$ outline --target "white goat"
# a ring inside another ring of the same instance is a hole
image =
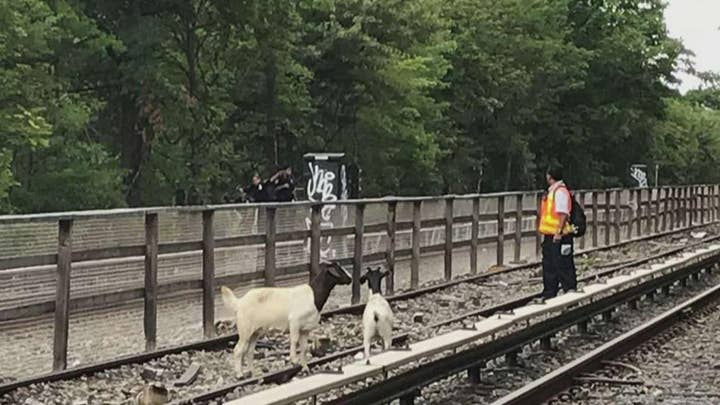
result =
[[[392,328],[394,320],[392,310],[388,302],[381,294],[381,280],[390,273],[388,271],[382,272],[379,267],[375,270],[368,268],[366,273],[360,279],[361,284],[367,281],[370,289],[370,294],[363,313],[363,340],[365,357],[367,364],[370,364],[370,347],[372,339],[376,336],[380,336],[383,340],[384,349],[387,350],[391,347],[392,341]]]
[[[307,371],[306,351],[310,331],[319,325],[320,313],[332,290],[338,284],[351,284],[351,276],[343,267],[336,263],[322,263],[320,273],[308,284],[287,288],[256,288],[249,291],[241,298],[237,298],[229,287],[221,287],[224,304],[236,314],[237,321],[238,342],[234,348],[235,368],[238,378],[243,376],[243,364],[248,367],[252,376],[255,344],[261,332],[268,329],[290,330],[290,359],[292,363],[298,364],[296,353],[299,345],[300,357],[300,365]]]

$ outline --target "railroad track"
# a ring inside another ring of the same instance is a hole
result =
[[[163,359],[178,356],[190,357],[188,353],[205,353],[216,351],[223,360],[221,365],[215,358],[216,366],[231,368],[225,351],[234,340],[231,335],[206,341],[113,360],[66,371],[8,383],[0,385],[0,394],[7,393],[3,398],[11,398],[20,389],[41,384],[47,389],[52,390],[48,383],[55,381],[67,381],[89,374],[100,373],[98,379],[116,380],[111,370],[128,368],[123,366],[147,363],[163,368]],[[532,286],[514,291],[514,299],[499,305],[491,305],[501,296],[508,298],[507,290],[499,294],[484,296],[459,305],[461,301],[452,302],[440,316],[441,320],[403,331],[396,336],[396,343],[420,340],[429,335],[440,332],[454,325],[465,321],[522,306],[539,294],[531,292],[539,286]],[[391,297],[394,306],[402,306],[404,302],[411,302],[408,307],[423,308],[436,302],[437,295],[441,293],[462,295],[471,290],[477,290],[484,283],[498,279],[510,285],[523,284],[535,271],[536,263],[478,276],[441,283]],[[233,396],[259,389],[261,384],[280,383],[290,380],[300,371],[298,367],[288,367],[281,358],[274,363],[270,365],[268,371],[259,377],[221,385],[210,390],[192,387],[174,392],[175,398],[179,397],[178,403],[200,403],[222,398],[229,394]],[[655,239],[662,248],[663,252],[649,257],[637,258],[631,254],[621,260],[622,264],[601,268],[581,278],[581,282],[609,276],[643,264],[650,263],[720,238],[715,234],[716,228],[708,227],[712,235],[704,240],[684,246],[672,247],[672,238],[689,230],[684,230],[626,242],[618,245],[600,248],[595,252],[601,252],[620,247],[627,247],[630,252],[635,244],[646,250],[648,241]],[[328,355],[316,359],[310,365],[316,369],[339,363],[347,363],[360,350],[358,344],[344,347],[337,347]],[[323,313],[324,320],[336,318],[342,323],[349,323],[354,316],[362,311],[362,305],[357,305]],[[142,382],[136,378],[124,378],[127,382],[122,389],[124,393]],[[283,352],[270,349],[267,357],[282,358]],[[171,371],[178,375],[189,364],[181,359],[180,368]],[[136,365],[127,374],[139,375]],[[397,322],[403,325],[408,324],[408,318]],[[461,316],[448,316],[459,312]],[[412,308],[406,308],[405,312],[411,312]],[[668,246],[660,245],[664,241]]]
[[[683,368],[675,368],[665,371],[666,376],[665,381],[657,381],[661,374],[655,371],[645,378],[641,369],[644,358],[654,357],[663,346],[684,335],[702,329],[699,335],[712,335],[706,341],[712,345],[713,339],[712,334],[717,332],[719,328],[715,324],[720,318],[720,307],[717,303],[720,298],[720,285],[717,285],[680,304],[575,360],[561,367],[528,385],[496,401],[493,405],[527,404],[529,400],[536,404],[551,397],[550,403],[559,403],[582,399],[587,403],[589,399],[587,393],[601,387],[606,387],[606,391],[612,391],[614,387],[627,392],[632,397],[616,398],[612,400],[624,403],[635,403],[646,395],[641,394],[642,389],[628,389],[624,387],[648,387],[658,389],[661,396],[668,384],[677,384],[678,374]],[[700,394],[686,391],[679,394],[680,398],[693,403],[717,403],[720,399],[720,392],[713,385],[712,377],[709,385],[700,388]],[[679,353],[686,352],[688,348],[684,345],[676,346],[672,352]],[[709,326],[699,320],[711,316],[714,322]],[[692,375],[686,364],[672,363],[663,367],[684,365],[685,371]],[[614,359],[627,354],[630,359],[618,362]],[[588,374],[605,370],[605,376],[590,375]],[[719,365],[706,365],[713,374],[712,367],[717,367]],[[698,353],[693,353],[686,358],[695,358]],[[720,348],[720,343],[714,343],[714,349]],[[632,377],[627,378],[628,371]],[[707,346],[706,350],[714,350]],[[697,332],[693,338],[697,338]]]
[[[311,404],[320,398],[330,404],[377,404],[399,398],[402,403],[410,403],[421,387],[451,375],[466,371],[472,375],[479,370],[480,364],[504,355],[512,357],[525,346],[583,322],[599,314],[608,314],[619,305],[675,283],[716,264],[720,258],[720,244],[715,244],[708,248],[700,248],[691,253],[675,252],[658,255],[649,260],[666,259],[663,264],[652,264],[649,269],[638,269],[612,278],[606,281],[585,286],[585,292],[568,294],[549,301],[544,305],[533,305],[476,322],[473,328],[457,330],[411,345],[409,353],[382,353],[371,359],[374,365],[364,367],[358,363],[349,365],[341,375],[319,374],[230,402],[234,405],[253,404],[278,404],[295,403],[305,397],[313,397]],[[345,395],[338,388],[353,385],[359,389]],[[419,360],[425,361],[421,367],[416,367]]]

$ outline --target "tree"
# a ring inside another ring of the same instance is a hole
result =
[[[65,193],[70,185],[85,191],[74,195],[67,209],[92,208],[105,196],[115,201],[104,205],[115,206],[122,203],[122,199],[112,198],[120,191],[121,183],[110,180],[117,171],[114,160],[97,142],[88,125],[93,114],[100,106],[99,100],[87,95],[83,89],[92,82],[88,61],[105,57],[107,49],[119,46],[117,42],[100,32],[92,21],[76,11],[72,3],[58,0],[48,3],[37,0],[4,1],[0,2],[0,78],[0,133],[4,134],[0,142],[0,206],[3,211],[53,210],[53,195],[44,185],[50,184],[57,191]],[[102,159],[98,160],[88,156],[80,157],[85,162],[81,167],[72,165],[74,152],[93,150]],[[106,178],[102,188],[88,175],[88,171]],[[36,205],[43,198],[51,203]],[[48,159],[56,162],[54,167],[47,165]],[[47,181],[50,172],[53,177],[52,183]]]

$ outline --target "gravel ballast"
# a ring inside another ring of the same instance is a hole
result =
[[[145,368],[153,368],[152,379],[169,385],[194,363],[201,365],[196,382],[184,387],[169,387],[172,401],[198,394],[238,381],[231,364],[231,349],[226,350],[187,352],[163,357],[146,363],[120,367],[81,378],[21,388],[0,398],[2,404],[33,404],[35,400],[45,404],[99,403],[108,404],[121,404],[135,396],[144,383],[143,372]],[[429,329],[428,325],[477,309],[485,308],[539,291],[542,287],[539,267],[494,276],[482,281],[463,283],[429,294],[392,304],[396,319],[394,334],[408,333],[411,342],[425,339],[458,327],[452,326]],[[631,244],[615,249],[587,254],[577,259],[580,277],[607,269],[611,265],[659,253],[694,242],[688,231],[684,233]],[[327,351],[316,355],[330,354],[341,349],[360,345],[362,341],[361,317],[353,315],[336,315],[324,321],[312,335],[313,339],[328,338]],[[289,344],[286,333],[271,332],[260,339],[274,343],[274,349],[257,349],[255,365],[258,373],[278,370],[289,366],[287,352]],[[227,400],[265,387],[256,385],[228,395]],[[327,365],[335,367],[355,361],[351,356]],[[718,233],[720,229],[715,226],[706,228],[710,235]],[[221,324],[224,331],[232,331],[233,324]],[[430,401],[440,398],[439,394],[426,399]],[[606,328],[614,331],[613,323]]]

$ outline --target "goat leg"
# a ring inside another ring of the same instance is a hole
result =
[[[290,362],[293,364],[297,364],[297,346],[300,335],[299,325],[290,323]]]
[[[307,351],[308,345],[309,333],[305,333],[301,332],[299,338],[299,362],[302,367],[302,371],[309,373],[309,368],[307,364]]]

